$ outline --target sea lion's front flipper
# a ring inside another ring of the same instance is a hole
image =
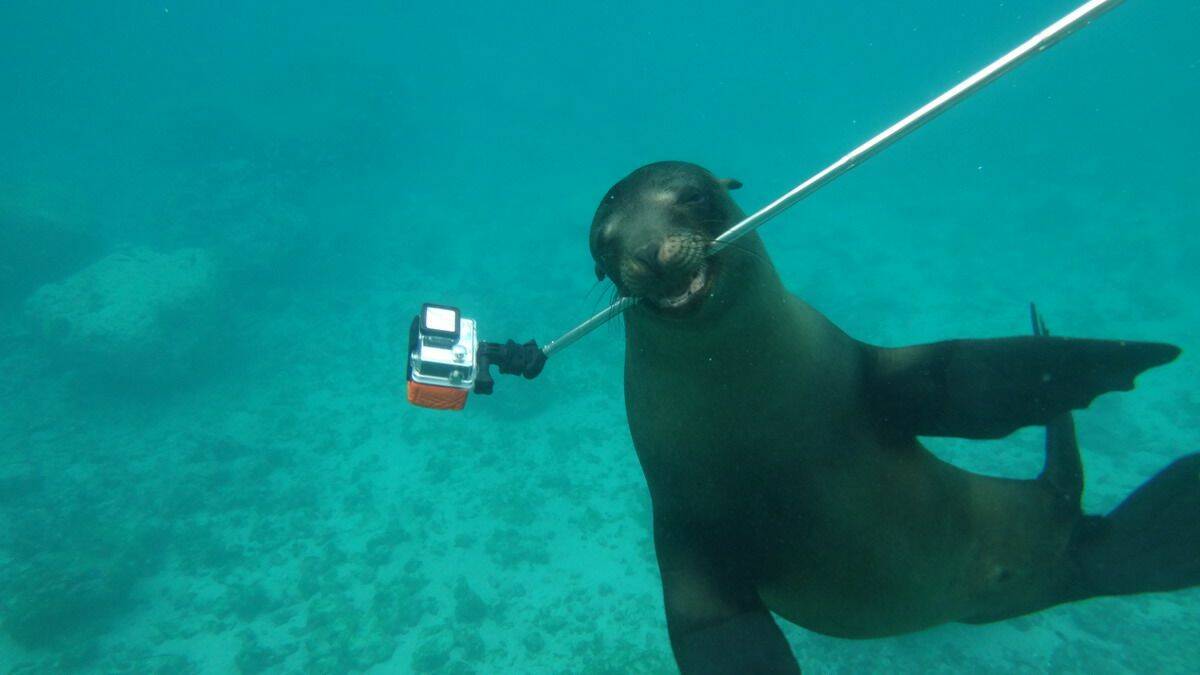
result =
[[[1181,350],[1169,344],[1033,336],[975,340],[956,340],[895,349],[866,347],[865,391],[883,428],[896,434],[977,438],[1000,438],[1024,426],[1048,424],[1057,414],[1086,407],[1098,396],[1107,392],[1132,390],[1135,377],[1145,370],[1174,360]]]
[[[735,561],[739,559],[736,532],[732,539],[715,534],[713,528],[688,527],[655,515],[654,536],[662,581],[669,637],[678,667],[683,675],[698,673],[800,673],[800,669],[782,633],[760,598],[751,579]]]

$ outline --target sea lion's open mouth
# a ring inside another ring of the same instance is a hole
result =
[[[709,260],[701,263],[689,277],[685,277],[679,284],[664,293],[648,295],[647,299],[655,308],[675,314],[683,312],[698,306],[708,294],[713,284],[716,274],[715,266]]]

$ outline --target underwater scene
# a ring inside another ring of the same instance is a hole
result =
[[[625,411],[626,323],[615,319],[551,358],[535,380],[494,373],[494,394],[472,394],[461,412],[418,408],[406,400],[410,326],[424,302],[458,307],[484,340],[549,343],[615,299],[613,274],[599,281],[588,238],[594,213],[612,185],[641,166],[666,159],[692,162],[743,185],[731,195],[746,213],[756,210],[1075,8],[1075,0],[1016,0],[714,3],[658,2],[37,2],[9,0],[0,10],[0,424],[0,673],[676,673],[653,534],[651,500]],[[1200,449],[1200,3],[1193,0],[1123,3],[759,230],[782,284],[855,339],[885,347],[1030,334],[1029,303],[1035,302],[1053,336],[1176,344],[1182,355],[1074,412],[1084,472],[1083,513],[1105,515],[1170,463]],[[850,639],[776,620],[805,673],[1190,673],[1200,671],[1200,589],[1094,597],[976,626],[952,620],[882,638]],[[1046,456],[1046,429],[1036,424],[992,440],[921,436],[943,462],[990,477],[1036,479]],[[1200,582],[1200,476],[1185,476],[1147,550],[1173,545]],[[766,358],[728,376],[771,392],[797,385]],[[747,345],[782,330],[769,312],[745,324]],[[788,428],[789,413],[762,408],[763,428]],[[867,583],[856,591],[886,607],[895,600]],[[822,493],[835,505],[858,487]],[[749,405],[731,396],[718,409]]]

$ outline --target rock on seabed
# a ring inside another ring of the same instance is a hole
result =
[[[219,293],[219,271],[210,254],[201,249],[180,249],[166,253],[140,247],[115,252],[59,282],[43,285],[26,300],[25,311],[35,331],[53,356],[97,374],[134,380],[184,376],[191,365],[190,360],[215,324],[214,312]]]

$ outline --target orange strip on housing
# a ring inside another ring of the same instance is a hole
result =
[[[468,393],[466,389],[455,388],[424,384],[409,380],[407,384],[407,397],[410,403],[423,407],[442,410],[460,410],[464,408]]]

